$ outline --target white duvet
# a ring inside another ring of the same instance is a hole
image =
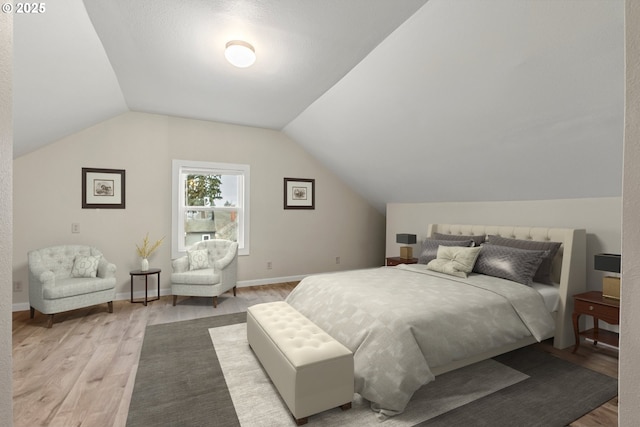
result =
[[[415,391],[435,378],[430,369],[469,357],[532,335],[539,341],[552,335],[555,324],[539,293],[530,287],[506,280],[475,274],[463,279],[426,270],[425,265],[403,265],[308,276],[291,292],[286,301],[353,352],[355,365],[355,391],[372,403],[372,407],[387,416],[402,412]]]

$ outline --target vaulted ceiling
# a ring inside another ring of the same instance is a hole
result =
[[[14,154],[20,156],[94,124],[127,111],[141,111],[282,130],[381,210],[387,202],[522,200],[620,196],[621,190],[624,84],[624,2],[620,0],[491,0],[246,0],[69,0],[47,4],[46,14],[14,16]],[[258,58],[254,66],[240,70],[225,62],[222,50],[227,40],[245,39],[254,45]]]

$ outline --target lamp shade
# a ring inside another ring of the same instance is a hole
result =
[[[621,269],[621,254],[611,254],[603,253],[601,254],[596,254],[594,257],[594,266],[595,270],[617,273],[620,273]]]
[[[408,244],[414,244],[417,242],[415,234],[397,234],[396,237],[396,241],[397,243]]]

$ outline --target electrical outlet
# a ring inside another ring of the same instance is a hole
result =
[[[80,233],[79,224],[80,223],[72,223],[71,226],[71,232],[74,233]]]
[[[273,262],[269,261],[267,263],[267,269],[270,269],[268,270],[272,269],[272,263]]]
[[[336,264],[340,264],[341,261],[340,256],[337,256],[335,259]]]
[[[16,292],[20,292],[23,290],[22,286],[22,282],[18,281],[14,281],[13,284],[13,291]]]

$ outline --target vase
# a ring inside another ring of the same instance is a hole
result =
[[[146,258],[142,258],[144,259],[141,259],[141,271],[148,271],[149,269],[149,263],[147,259]]]

